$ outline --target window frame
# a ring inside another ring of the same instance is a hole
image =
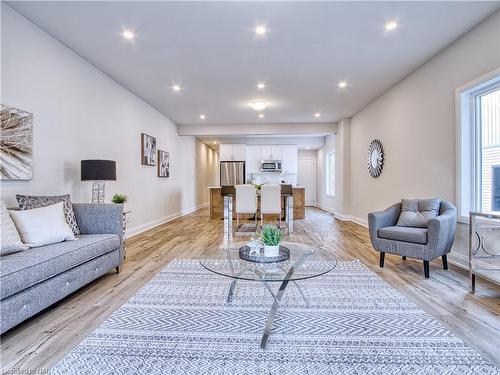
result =
[[[481,195],[480,197],[482,179],[481,176],[482,161],[481,156],[481,148],[480,109],[480,97],[499,88],[500,82],[500,67],[460,87],[455,90],[456,104],[456,147],[457,151],[456,166],[456,200],[458,212],[457,222],[468,223],[469,219],[469,211],[479,211],[481,206]]]
[[[334,198],[336,193],[336,186],[335,188],[336,180],[336,170],[335,166],[336,162],[336,154],[334,149],[332,150],[331,150],[326,153],[325,172],[325,180],[326,184],[325,188],[325,192],[328,197],[330,197]],[[333,169],[334,181],[333,186],[330,186],[331,165],[330,158],[331,155],[333,155]]]

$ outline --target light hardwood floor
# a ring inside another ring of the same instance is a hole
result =
[[[127,255],[120,274],[111,272],[5,334],[1,338],[1,364],[3,369],[33,370],[50,368],[88,335],[115,310],[119,307],[160,270],[174,258],[196,258],[206,246],[222,242],[223,221],[209,218],[207,208],[155,228],[129,239]],[[421,262],[409,259],[403,261],[400,257],[387,255],[384,270],[378,267],[378,253],[372,249],[366,229],[353,223],[337,221],[332,215],[318,209],[309,208],[306,212],[306,219],[295,222],[295,232],[292,239],[298,241],[313,241],[336,254],[339,260],[359,259],[372,270],[428,313],[443,323],[463,340],[473,346],[486,358],[500,367],[500,287],[479,279],[475,296],[468,293],[468,279],[464,271],[452,265],[448,271],[443,270],[439,259],[431,262],[430,279],[425,279]]]

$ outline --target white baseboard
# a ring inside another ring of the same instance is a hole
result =
[[[183,216],[190,214],[203,208],[207,207],[209,203],[205,201],[205,203],[199,205],[192,208],[177,212],[159,219],[151,221],[147,223],[128,229],[125,238],[128,239],[153,228],[171,221]]]
[[[315,206],[320,209],[330,213],[334,215],[336,219],[340,220],[341,221],[350,221],[364,227],[368,227],[368,221],[365,219],[358,218],[354,216],[350,215],[346,215],[337,213],[335,211],[328,207],[318,204]]]

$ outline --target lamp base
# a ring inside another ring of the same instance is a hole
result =
[[[105,193],[105,183],[102,181],[95,181],[92,186],[92,204],[100,204],[104,203]]]

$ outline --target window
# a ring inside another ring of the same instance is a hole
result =
[[[326,194],[332,196],[336,195],[335,194],[335,153],[334,151],[327,153],[326,160]]]
[[[498,72],[494,76],[458,91],[459,141],[459,161],[457,173],[458,177],[457,198],[460,216],[463,220],[467,217],[470,210],[486,212],[500,211],[500,76]]]

